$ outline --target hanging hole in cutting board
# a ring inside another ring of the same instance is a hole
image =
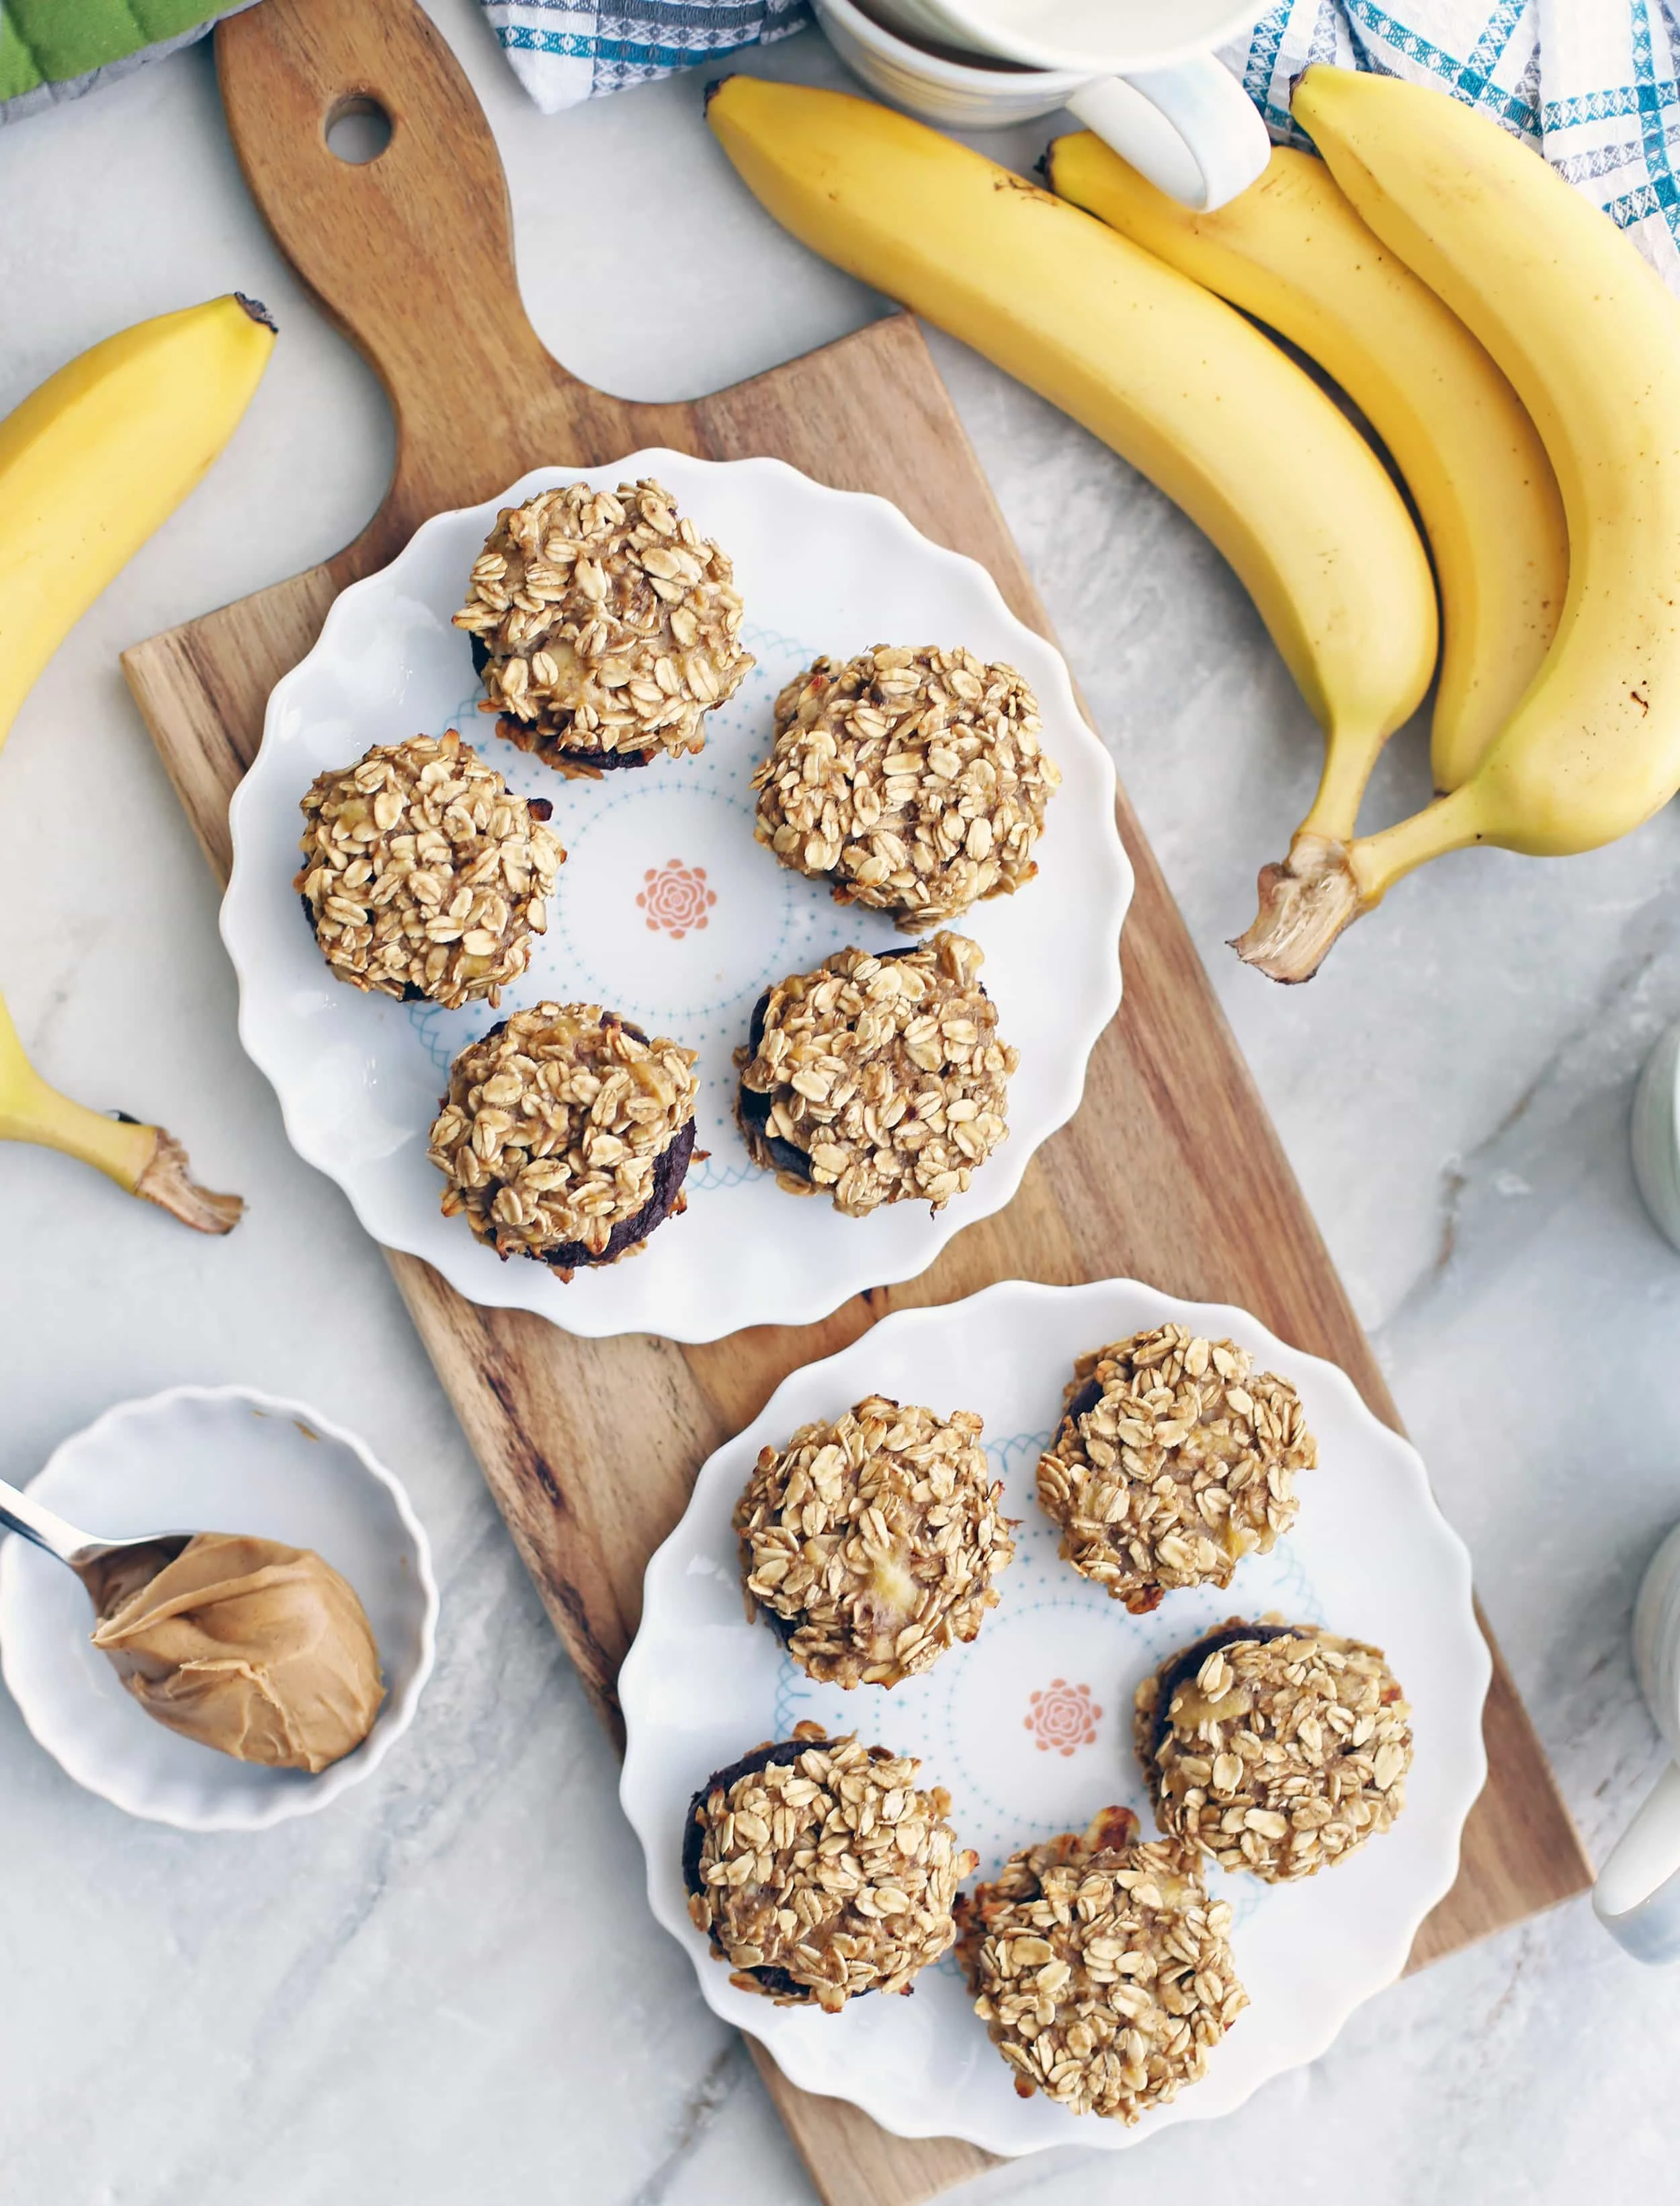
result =
[[[360,166],[378,159],[389,145],[393,128],[390,115],[377,100],[367,95],[357,95],[341,101],[327,116],[324,134],[328,148],[342,163]]]

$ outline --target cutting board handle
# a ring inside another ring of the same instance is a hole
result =
[[[257,204],[293,267],[378,373],[396,414],[397,453],[392,482],[375,521],[332,566],[339,582],[384,563],[429,513],[490,497],[539,458],[565,465],[578,457],[580,418],[604,402],[552,361],[526,317],[515,274],[509,206],[503,170],[486,118],[446,42],[414,0],[267,0],[223,21],[217,35],[217,69],[233,144]],[[376,158],[356,165],[331,150],[326,132],[344,111],[372,107],[390,119],[390,140]]]

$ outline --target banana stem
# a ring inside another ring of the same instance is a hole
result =
[[[1297,836],[1308,835],[1338,843],[1351,844],[1355,838],[1359,809],[1371,774],[1387,739],[1386,732],[1373,728],[1356,734],[1334,724],[1326,730],[1322,776],[1311,808],[1297,832]]]
[[[1241,957],[1274,980],[1292,985],[1313,977],[1336,939],[1355,919],[1374,908],[1394,883],[1420,865],[1453,850],[1485,839],[1480,806],[1469,784],[1391,827],[1356,841],[1312,831],[1320,807],[1296,834],[1285,862],[1264,866],[1259,878],[1259,910],[1248,930],[1230,943]]]
[[[42,1080],[27,1058],[3,999],[0,998],[0,1138],[53,1148],[98,1168],[127,1192],[154,1203],[195,1230],[217,1235],[229,1231],[243,1213],[243,1199],[201,1189],[193,1181],[185,1149],[164,1130],[122,1116],[108,1117],[65,1096]]]
[[[1473,780],[1436,799],[1422,810],[1353,844],[1349,857],[1361,891],[1361,911],[1371,909],[1396,882],[1419,866],[1450,852],[1486,840],[1483,805]]]

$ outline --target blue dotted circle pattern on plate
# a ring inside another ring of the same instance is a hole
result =
[[[754,1423],[708,1460],[682,1523],[648,1566],[642,1625],[619,1678],[629,1739],[621,1797],[645,1849],[653,1911],[690,1952],[705,1997],[721,2016],[760,2037],[795,2084],[851,2101],[897,2134],[957,2136],[1005,2155],[1066,2143],[1117,2149],[1172,2123],[1229,2112],[1267,2078],[1319,2054],[1356,2004],[1398,1974],[1419,1925],[1455,1878],[1462,1823],[1486,1776],[1480,1721],[1491,1665],[1474,1616],[1468,1555],[1437,1511],[1415,1452],[1371,1415],[1343,1373],[1280,1342],[1240,1309],[1183,1303],[1132,1280],[1059,1288],[1008,1281],[962,1303],[892,1315],[843,1353],[791,1374]],[[1016,1848],[1083,1826],[1105,1805],[1132,1806],[1147,1834],[1154,1822],[1130,1738],[1134,1690],[1168,1654],[1225,1619],[1271,1613],[1382,1645],[1413,1705],[1416,1750],[1405,1810],[1391,1832],[1319,1877],[1282,1889],[1214,1870],[1209,1881],[1233,1905],[1233,1958],[1252,2001],[1195,2087],[1133,2130],[1015,2096],[1010,2072],[986,2039],[951,1955],[919,1980],[914,1998],[860,2000],[836,2018],[782,2008],[735,1989],[688,1918],[679,1865],[688,1801],[711,1772],[805,1719],[921,1758],[919,1781],[949,1790],[952,1826],[989,1875]],[[817,1685],[790,1662],[774,1633],[744,1617],[731,1511],[759,1450],[873,1392],[935,1409],[979,1410],[1006,1513],[1019,1520],[1016,1554],[976,1639],[892,1691]],[[1269,1555],[1244,1558],[1229,1589],[1170,1593],[1153,1613],[1135,1618],[1059,1559],[1057,1531],[1036,1503],[1036,1469],[1078,1354],[1168,1320],[1240,1344],[1297,1387],[1320,1448],[1320,1469],[1301,1476],[1298,1525]]]
[[[261,750],[231,807],[235,860],[221,928],[240,978],[241,1040],[277,1089],[293,1145],[343,1186],[364,1223],[384,1244],[425,1257],[470,1300],[527,1309],[588,1336],[642,1330],[701,1341],[753,1323],[811,1321],[861,1290],[920,1274],[953,1233],[1009,1201],[1035,1148],[1077,1108],[1090,1052],[1120,1000],[1119,935],[1133,880],[1115,826],[1113,767],[1080,714],[1060,656],[1010,613],[985,569],[922,538],[885,500],[827,489],[774,460],[712,462],[652,450],[603,468],[534,470],[498,499],[426,522],[391,566],[341,594],[313,652],[271,694]],[[852,1220],[824,1199],[791,1196],[750,1165],[734,1118],[735,1057],[764,987],[846,945],[905,945],[884,915],[836,905],[826,885],[789,873],[754,838],[751,774],[770,749],[775,693],[821,653],[839,659],[881,641],[957,644],[1016,665],[1035,689],[1063,787],[1051,802],[1036,880],[957,922],[986,952],[983,977],[1022,1063],[1010,1086],[1010,1137],[938,1216],[908,1201]],[[480,706],[468,638],[450,623],[499,506],[579,478],[605,486],[648,474],[665,483],[683,513],[732,557],[754,665],[733,700],[708,716],[704,753],[589,780],[569,779],[498,736]],[[544,999],[595,1000],[697,1051],[702,1088],[688,1213],[663,1225],[639,1255],[563,1283],[530,1260],[502,1261],[438,1209],[442,1182],[424,1152],[451,1058],[499,1017]],[[451,1011],[368,997],[331,978],[297,905],[299,800],[318,772],[349,764],[372,746],[454,725],[524,795],[548,796],[568,855],[528,969],[502,1001]]]

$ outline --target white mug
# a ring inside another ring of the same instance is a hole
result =
[[[1680,1960],[1680,1525],[1661,1544],[1647,1571],[1635,1608],[1632,1637],[1636,1675],[1659,1732],[1674,1757],[1600,1873],[1593,1897],[1597,1917],[1635,1959],[1653,1963]]]
[[[1227,0],[812,0],[820,24],[843,60],[872,87],[897,103],[952,128],[980,130],[1035,118],[1064,106],[1159,188],[1199,212],[1221,206],[1256,181],[1272,150],[1265,124],[1238,83],[1207,49],[1254,19],[1254,0],[1235,9]]]

